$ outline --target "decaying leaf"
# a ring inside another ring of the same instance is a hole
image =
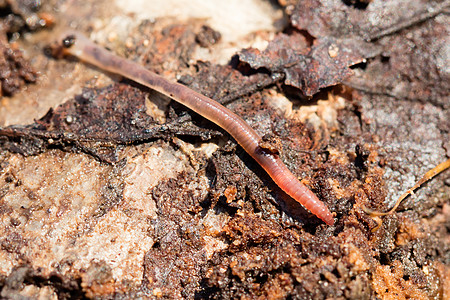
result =
[[[81,151],[92,155],[102,161],[112,162],[116,160],[117,146],[135,143],[144,142],[150,139],[161,138],[167,138],[174,135],[181,135],[196,136],[206,140],[221,133],[215,130],[204,129],[193,124],[187,114],[178,116],[174,113],[166,119],[166,123],[160,124],[146,113],[146,100],[147,94],[143,91],[125,84],[117,84],[105,88],[93,89],[85,89],[83,93],[66,102],[55,109],[50,109],[48,113],[33,124],[24,126],[13,126],[0,128],[0,144],[3,148],[26,155],[34,155],[41,152],[50,147],[57,147],[73,151]]]
[[[447,0],[439,4],[431,5],[425,11],[422,1],[374,1],[366,2],[331,0],[325,1],[309,0],[307,1],[298,1],[296,5],[290,5],[287,11],[292,26],[301,31],[305,31],[315,39],[310,47],[303,35],[295,31],[288,35],[280,34],[272,40],[266,50],[261,51],[252,48],[243,50],[239,54],[239,60],[248,63],[253,69],[264,68],[273,73],[282,73],[285,77],[284,84],[298,88],[307,96],[312,96],[322,88],[335,85],[343,81],[353,73],[349,67],[373,57],[381,52],[379,45],[370,42],[433,17],[445,10],[450,4]],[[399,9],[406,13],[398,14]]]
[[[252,48],[243,50],[239,54],[240,60],[247,63],[254,69],[265,68],[274,73],[281,73],[285,75],[285,84],[298,88],[307,96],[312,96],[322,88],[338,84],[352,74],[350,66],[363,62],[368,57],[373,56],[375,52],[371,49],[370,45],[359,38],[344,38],[340,39],[332,37],[324,37],[315,41],[311,47],[308,47],[306,40],[300,33],[295,32],[290,35],[280,34],[273,40],[269,44],[266,50],[262,51]]]

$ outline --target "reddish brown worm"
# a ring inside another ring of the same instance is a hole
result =
[[[185,86],[178,83],[174,83],[146,69],[142,66],[134,62],[117,56],[96,44],[78,32],[71,32],[65,34],[62,40],[62,50],[64,55],[70,55],[106,71],[120,75],[161,93],[175,100],[224,129],[238,142],[240,146],[260,164],[274,181],[282,190],[309,210],[327,224],[332,225],[334,220],[332,215],[324,203],[309,189],[294,176],[281,160],[278,155],[270,152],[260,146],[261,138],[246,122],[234,113],[217,102],[192,90]]]

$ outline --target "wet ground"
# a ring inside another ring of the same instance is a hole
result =
[[[228,4],[197,1],[96,1],[90,6],[74,1],[52,1],[37,6],[31,1],[6,1],[0,4],[0,79],[1,83],[0,124],[0,286],[2,298],[163,298],[380,299],[445,299],[450,294],[450,172],[444,171],[407,198],[393,214],[381,217],[369,216],[364,209],[386,210],[426,172],[450,157],[450,130],[448,1],[273,1],[239,0]],[[68,28],[77,29],[119,55],[127,57],[174,81],[178,81],[216,100],[244,118],[263,137],[266,144],[277,149],[283,161],[334,213],[335,225],[327,226],[280,190],[258,164],[221,128],[152,90],[74,60],[56,60],[45,49]]]

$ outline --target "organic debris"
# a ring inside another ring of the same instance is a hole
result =
[[[101,161],[114,162],[118,160],[117,152],[125,145],[141,143],[154,139],[161,138],[169,140],[173,136],[177,135],[198,137],[204,140],[221,134],[215,130],[201,128],[193,124],[189,116],[184,114],[178,115],[173,111],[163,124],[149,116],[146,104],[150,101],[146,92],[122,83],[100,89],[85,89],[84,92],[55,109],[51,109],[47,114],[33,124],[25,126],[16,125],[0,129],[0,141],[2,148],[25,155],[35,155],[51,148],[59,148],[71,151],[81,151],[92,155]]]
[[[285,77],[284,84],[298,88],[307,96],[311,96],[317,93],[322,88],[332,86],[342,82],[349,77],[353,73],[349,67],[362,62],[366,59],[373,56],[369,51],[373,51],[367,43],[358,39],[338,39],[331,37],[325,37],[318,40],[309,48],[304,36],[299,33],[294,32],[292,35],[280,34],[273,40],[269,44],[266,50],[261,53],[258,49],[245,49],[239,53],[239,59],[244,62],[248,63],[253,69],[266,68],[271,74],[282,73]]]
[[[37,72],[32,67],[15,42],[23,32],[34,31],[52,25],[53,19],[49,14],[43,13],[39,13],[41,6],[40,1],[5,0],[0,2],[0,92],[0,96],[10,96],[16,93],[25,85],[31,83],[35,83],[37,79]]]
[[[177,80],[227,106],[261,134],[265,148],[278,153],[283,161],[335,214],[335,226],[327,226],[285,194],[225,131],[179,104],[127,80],[103,88],[94,86],[102,79],[91,80],[89,86],[30,125],[15,125],[0,129],[0,232],[0,278],[1,298],[43,296],[109,298],[195,298],[210,299],[271,298],[322,299],[331,298],[370,299],[394,297],[444,299],[449,297],[450,223],[448,170],[441,172],[406,199],[389,215],[372,218],[363,209],[385,211],[428,170],[450,157],[450,115],[447,84],[449,73],[445,65],[447,14],[448,1],[311,1],[279,0],[287,17],[285,29],[268,42],[265,50],[243,49],[225,66],[191,60],[196,50],[209,51],[221,46],[217,33],[203,20],[178,21],[172,18],[150,19],[131,29],[129,37],[102,40],[112,51],[138,62],[172,80]],[[90,22],[96,13],[112,6],[107,0],[101,10],[92,10],[77,23],[79,9],[65,10],[65,17],[80,28],[95,33],[102,22]],[[74,62],[52,62],[73,67]],[[300,89],[309,99],[298,97]],[[78,1],[67,2],[74,7]]]

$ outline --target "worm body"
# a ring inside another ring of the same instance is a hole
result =
[[[66,33],[63,39],[63,54],[74,56],[81,60],[106,71],[120,75],[157,91],[175,100],[226,130],[240,145],[250,155],[261,165],[273,180],[282,190],[309,210],[327,224],[332,225],[334,220],[330,212],[323,202],[318,199],[316,195],[297,179],[282,162],[278,155],[269,152],[259,146],[261,138],[247,123],[234,113],[217,102],[192,90],[185,86],[178,83],[173,83],[162,77],[129,60],[117,56],[97,45],[81,34],[76,32]]]

